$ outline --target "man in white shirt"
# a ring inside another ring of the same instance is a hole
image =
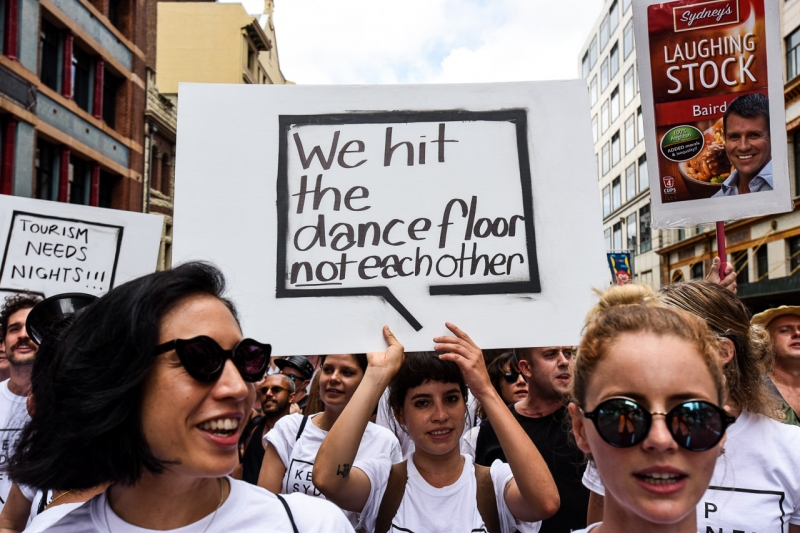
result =
[[[719,197],[773,190],[773,180],[771,160],[771,147],[768,98],[760,93],[741,96],[732,101],[728,107],[723,118],[723,123],[725,138],[725,151],[735,169],[723,183],[720,190],[713,197]]]
[[[0,384],[0,510],[4,504],[12,484],[5,471],[5,466],[13,453],[15,444],[20,432],[29,419],[26,403],[31,388],[30,377],[33,363],[38,347],[29,337],[26,328],[26,321],[30,311],[41,299],[30,294],[22,293],[7,298],[0,314],[0,333],[6,349],[6,354],[10,367],[10,378]]]

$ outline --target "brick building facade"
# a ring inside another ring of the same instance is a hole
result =
[[[140,211],[144,154],[142,145],[145,101],[145,27],[135,22],[144,15],[145,3],[134,0],[4,0],[1,11],[3,52],[0,62],[0,193],[73,203]]]

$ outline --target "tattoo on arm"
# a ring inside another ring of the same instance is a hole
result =
[[[341,464],[337,466],[337,475],[341,475],[344,478],[348,477],[349,473],[351,469],[351,465],[349,464],[345,464],[341,465]]]

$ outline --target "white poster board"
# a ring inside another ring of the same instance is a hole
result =
[[[653,215],[653,228],[677,228],[791,211],[793,207],[788,172],[780,18],[783,3],[778,0],[633,0],[634,25]],[[762,109],[768,109],[769,120],[755,112],[761,98]]]
[[[578,80],[566,82],[423,86],[301,87],[181,84],[180,98],[173,261],[210,260],[222,268],[230,284],[230,294],[243,313],[245,334],[273,344],[277,355],[362,352],[383,348],[381,326],[388,324],[408,350],[432,350],[432,337],[446,333],[445,320],[459,325],[485,348],[576,344],[593,297],[592,288],[607,285],[600,209],[585,84]]]
[[[0,233],[4,247],[0,269],[0,295],[23,291],[30,291],[47,297],[73,291],[101,296],[115,286],[135,278],[155,271],[163,222],[162,216],[2,195],[0,199]]]

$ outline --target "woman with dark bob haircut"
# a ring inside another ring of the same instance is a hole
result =
[[[459,327],[447,322],[451,335],[434,337],[434,352],[413,352],[405,354],[402,346],[386,326],[383,333],[389,347],[386,351],[367,354],[369,364],[359,387],[320,447],[312,473],[314,484],[325,496],[345,510],[361,513],[361,523],[368,532],[385,533],[392,531],[411,531],[433,533],[480,531],[538,531],[540,520],[552,516],[559,508],[560,498],[551,474],[541,455],[492,385],[485,366],[481,349]],[[403,425],[414,444],[414,453],[405,461],[395,463],[386,455],[359,462],[356,455],[362,434],[387,384],[389,388],[389,402],[399,423]],[[494,427],[498,428],[498,437],[509,464],[496,461],[489,467],[476,466],[469,457],[461,453],[460,442],[466,420],[468,388],[481,404]]]
[[[187,263],[172,270],[153,273],[119,286],[85,309],[63,336],[44,372],[50,393],[37,395],[32,420],[22,433],[8,472],[18,484],[67,492],[112,483],[108,489],[65,516],[47,531],[128,532],[136,528],[165,531],[181,528],[181,533],[244,531],[352,531],[343,514],[330,503],[298,494],[280,498],[262,489],[227,476],[238,463],[237,443],[255,396],[254,383],[262,378],[269,361],[270,346],[243,338],[233,304],[223,297],[225,283],[221,272],[207,263]]]

